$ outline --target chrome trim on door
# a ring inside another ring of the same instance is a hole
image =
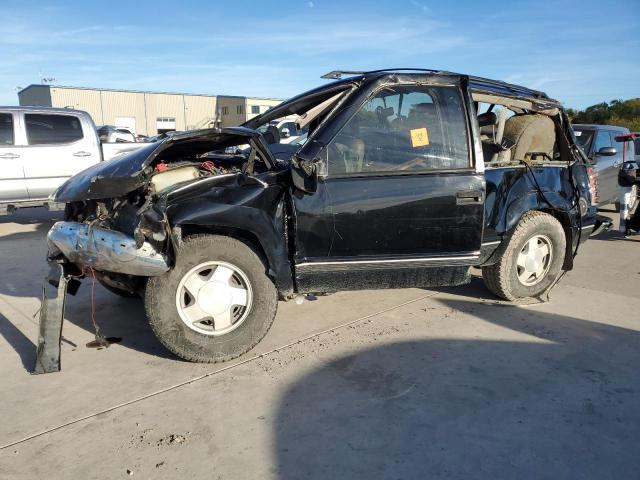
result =
[[[396,258],[376,260],[375,259],[357,260],[323,261],[305,262],[295,265],[296,269],[306,272],[321,271],[352,270],[369,270],[396,268],[416,268],[431,267],[435,265],[450,266],[459,266],[474,265],[479,258],[480,251],[467,254],[434,256],[415,258]]]

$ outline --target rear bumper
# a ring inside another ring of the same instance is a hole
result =
[[[613,221],[607,217],[601,215],[597,215],[593,230],[591,231],[590,236],[598,235],[600,233],[607,231],[611,229],[613,225]]]
[[[595,221],[591,224],[583,226],[580,232],[580,243],[584,243],[586,241],[591,237],[611,229],[613,224],[612,220],[605,216],[599,215],[595,215]],[[574,249],[575,247],[575,240],[574,238]]]

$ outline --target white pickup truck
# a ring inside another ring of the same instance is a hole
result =
[[[0,216],[21,207],[43,206],[53,210],[65,207],[51,202],[48,197],[70,177],[92,165],[145,145],[140,143],[100,143],[93,120],[87,112],[78,110],[19,106],[21,107],[0,107]]]

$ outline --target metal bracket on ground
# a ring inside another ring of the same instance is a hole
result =
[[[68,281],[60,264],[52,263],[50,273],[45,279],[43,286],[43,296],[39,319],[39,332],[35,367],[33,373],[40,374],[58,372],[61,368],[61,349],[62,327]]]

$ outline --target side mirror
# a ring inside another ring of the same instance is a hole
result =
[[[311,194],[317,192],[318,178],[318,164],[315,162],[300,159],[293,157],[291,165],[291,170],[292,182],[295,188],[303,192]]]
[[[290,132],[288,128],[283,128],[281,131],[281,138],[286,138],[290,137]]]
[[[617,150],[613,147],[603,147],[595,154],[598,156],[613,156],[617,154]]]

